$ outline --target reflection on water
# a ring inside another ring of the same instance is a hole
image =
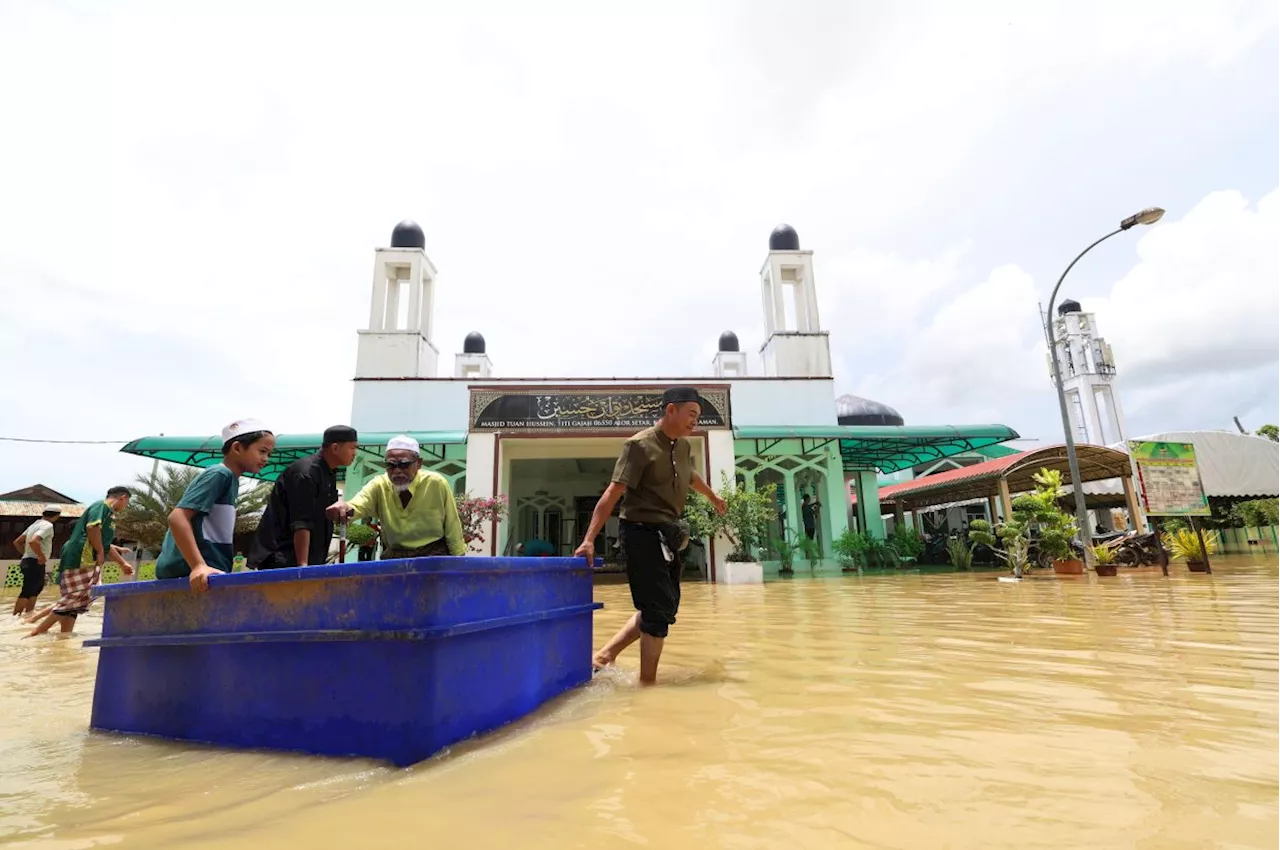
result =
[[[1109,580],[1047,578],[1002,585],[988,574],[794,580],[759,588],[686,586],[681,614],[663,658],[662,688],[637,688],[635,648],[586,687],[512,727],[405,771],[363,761],[234,752],[86,732],[97,652],[79,644],[100,629],[100,608],[81,620],[73,639],[21,640],[17,624],[0,628],[0,839],[9,846],[68,850],[99,847],[270,848],[456,847],[589,848],[634,845],[700,848],[1257,848],[1277,846],[1277,567],[1219,558],[1212,576],[1142,572]],[[597,642],[604,641],[631,611],[625,586],[598,587]]]

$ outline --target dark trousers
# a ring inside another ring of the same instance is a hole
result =
[[[670,625],[675,624],[681,595],[680,578],[683,567],[682,555],[675,551],[674,539],[668,546],[673,553],[673,561],[667,561],[662,548],[662,526],[629,522],[624,520],[619,525],[619,543],[626,562],[627,575],[634,606],[640,613],[640,632],[654,637],[665,638],[668,634]]]

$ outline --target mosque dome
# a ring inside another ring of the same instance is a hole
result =
[[[484,336],[477,332],[471,332],[466,335],[463,344],[463,353],[468,354],[484,354],[486,351],[486,342]]]
[[[394,227],[391,239],[391,248],[414,248],[421,249],[425,248],[425,236],[421,227],[416,223],[410,220],[404,220]]]
[[[1059,304],[1057,312],[1061,317],[1071,313],[1077,313],[1082,312],[1082,307],[1079,302],[1071,299],[1066,299]]]
[[[719,336],[718,351],[723,352],[740,352],[740,347],[738,337],[733,331],[725,331]]]
[[[801,249],[797,232],[790,225],[783,223],[774,228],[769,237],[769,251],[794,251]]]
[[[904,419],[895,409],[879,402],[847,394],[839,397],[836,401],[836,410],[839,424],[843,426],[904,426]]]

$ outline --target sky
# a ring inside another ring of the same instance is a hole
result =
[[[822,326],[829,329],[837,388],[894,405],[910,424],[1007,423],[1034,445],[1062,439],[1037,310],[1072,257],[1128,215],[1150,205],[1167,209],[1163,222],[1112,237],[1073,268],[1060,294],[1083,302],[1112,346],[1128,436],[1182,428],[1253,428],[1280,419],[1280,74],[1280,30],[1275,2],[892,2],[654,2],[639,8],[571,2],[537,4],[398,2],[213,4],[0,1],[0,64],[7,131],[0,135],[0,301],[5,319],[2,438],[103,442],[91,445],[0,440],[0,492],[39,482],[86,501],[151,466],[117,450],[124,441],[153,434],[211,435],[232,419],[254,415],[281,432],[313,432],[349,419],[358,329],[367,322],[373,254],[402,218],[418,221],[439,276],[434,338],[447,374],[467,332],[483,332],[499,376],[707,376],[720,332],[733,329],[752,353],[764,342],[758,277],[772,227],[786,221],[812,251]]]

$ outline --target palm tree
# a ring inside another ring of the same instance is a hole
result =
[[[137,542],[141,548],[158,553],[168,528],[168,515],[181,499],[188,486],[202,470],[195,467],[164,464],[149,475],[136,475],[136,487],[124,513],[116,522],[118,538]],[[236,535],[249,533],[255,530],[272,488],[271,482],[262,482],[256,486],[241,491],[237,502]]]

